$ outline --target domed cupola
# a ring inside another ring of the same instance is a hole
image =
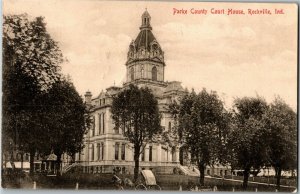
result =
[[[164,58],[164,53],[161,48],[158,42],[154,36],[152,32],[151,22],[151,16],[146,9],[141,18],[142,22],[140,27],[140,31],[136,39],[131,42],[129,46],[129,50],[127,56],[127,60],[126,64],[127,68],[127,82],[129,82],[140,79],[156,81],[157,82],[164,82],[164,65],[165,67]]]
[[[154,36],[152,32],[152,28],[150,23],[151,19],[151,17],[148,12],[147,9],[142,15],[142,24],[140,27],[140,32],[135,40],[133,40],[129,46],[128,57],[128,59],[127,63],[129,63],[135,60],[143,59],[147,59],[157,61],[164,63],[164,54],[159,44]]]

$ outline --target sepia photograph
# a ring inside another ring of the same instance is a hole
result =
[[[235,192],[297,192],[298,186],[298,37],[298,3],[230,2],[128,1],[80,0],[2,0],[2,60],[1,187],[5,190],[17,189],[44,190],[106,190],[118,191]]]

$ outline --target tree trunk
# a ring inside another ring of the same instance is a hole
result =
[[[282,171],[281,167],[274,168],[276,169],[276,185],[278,192],[280,190],[280,186],[281,172]]]
[[[34,173],[34,160],[35,152],[32,148],[32,150],[30,150],[30,175],[33,175]]]
[[[199,162],[198,165],[198,166],[200,173],[199,182],[200,186],[204,186],[204,179],[205,165],[204,164]]]
[[[248,168],[244,169],[244,174],[243,172],[244,177],[243,184],[243,190],[246,191],[248,183],[249,174],[250,170],[251,169]]]
[[[138,179],[139,171],[139,150],[135,149],[134,158],[135,165],[134,170],[134,182],[136,183]]]
[[[57,155],[56,168],[56,173],[57,177],[61,176],[61,168],[60,170],[61,162],[61,154],[58,153]]]

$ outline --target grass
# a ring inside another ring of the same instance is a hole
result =
[[[7,188],[26,188],[30,189],[33,185],[33,181],[36,181],[37,189],[70,189],[74,190],[77,182],[79,185],[79,189],[94,190],[115,190],[116,188],[112,181],[112,174],[67,174],[60,177],[49,177],[42,175],[36,175],[32,177],[27,176],[22,178],[18,177],[10,177],[10,180],[6,177],[3,176],[2,183],[2,187]],[[199,183],[199,178],[190,176],[180,175],[156,175],[157,184],[161,186],[162,190],[178,191],[181,185],[182,190],[188,191],[192,187]],[[206,188],[212,189],[215,185],[218,191],[233,191],[233,189],[236,191],[242,191],[242,182],[233,182],[229,180],[224,180],[209,178],[205,178],[205,182]],[[261,185],[250,183],[248,183],[248,187],[247,191],[255,191],[256,189],[259,191],[275,191],[275,186]],[[120,179],[128,178],[132,180],[134,175],[119,175]],[[291,192],[295,189],[289,188],[283,188],[279,191],[287,192]],[[125,189],[133,189],[128,187]]]

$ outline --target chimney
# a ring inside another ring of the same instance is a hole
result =
[[[85,96],[85,102],[87,105],[91,105],[92,93],[89,91],[87,91],[84,96]]]

